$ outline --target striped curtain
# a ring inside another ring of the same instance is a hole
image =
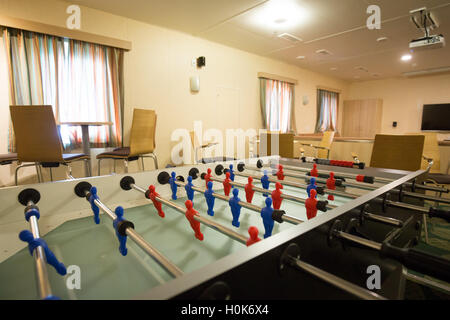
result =
[[[20,30],[8,28],[4,28],[3,35],[7,52],[10,74],[11,105],[52,105],[57,122],[73,122],[77,121],[96,122],[113,122],[113,126],[89,127],[91,147],[111,147],[120,145],[122,140],[123,90],[122,78],[123,58],[123,50],[89,43]],[[66,149],[73,149],[81,146],[81,127],[60,126],[60,133],[63,144]],[[10,152],[15,151],[14,136],[10,124],[9,147]]]
[[[317,96],[317,122],[315,131],[318,133],[328,131],[337,131],[337,109],[339,102],[339,93],[318,89]]]
[[[278,131],[285,133],[295,131],[294,99],[294,85],[289,83],[270,79],[260,78],[260,101],[263,120],[263,127],[271,131]]]

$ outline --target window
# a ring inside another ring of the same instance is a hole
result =
[[[121,144],[122,136],[121,130],[122,100],[122,80],[123,50],[95,44],[15,29],[5,28],[3,34],[9,62],[10,70],[11,104],[20,105],[52,105],[57,122],[74,122],[78,121],[95,122],[112,122],[113,126],[90,127],[90,143],[95,147],[117,146]],[[72,149],[81,145],[81,127],[60,126],[61,139],[64,147]],[[14,137],[10,132],[9,150],[14,151]]]
[[[317,89],[317,118],[316,131],[317,133],[321,132],[330,131],[337,131],[337,110],[339,102],[339,93],[325,90],[321,89]]]
[[[268,79],[264,78],[260,78],[261,102],[261,108],[264,127],[270,131],[278,131],[285,133],[292,131],[295,127],[293,123],[294,121],[294,85],[290,83],[281,81]]]

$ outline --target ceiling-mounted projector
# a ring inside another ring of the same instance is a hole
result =
[[[411,16],[411,20],[415,25],[419,29],[425,33],[424,37],[417,39],[412,40],[409,45],[409,48],[413,50],[419,50],[441,48],[445,46],[445,39],[442,34],[438,35],[430,35],[430,31],[439,27],[438,23],[432,13],[428,11],[426,7],[421,8],[410,11]]]
[[[445,45],[445,39],[443,35],[433,35],[422,38],[413,40],[409,43],[409,48],[415,50],[428,49],[443,48]]]

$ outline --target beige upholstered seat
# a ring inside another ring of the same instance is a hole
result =
[[[17,186],[17,175],[20,168],[27,166],[39,165],[50,168],[50,176],[53,181],[51,167],[57,167],[61,164],[66,165],[70,169],[69,163],[75,161],[84,160],[86,168],[89,168],[88,161],[90,156],[83,154],[63,154],[63,150],[55,120],[51,106],[10,106],[11,117],[14,129],[17,148],[17,154],[19,163],[28,162],[32,164],[23,164],[17,167],[15,175],[15,182]],[[38,179],[41,180],[39,169],[37,166]],[[71,177],[71,170],[69,170],[69,177]]]
[[[325,131],[323,134],[322,140],[318,146],[311,144],[300,143],[300,145],[312,147],[312,148],[316,149],[316,152],[315,157],[323,159],[329,159],[329,156],[332,144],[334,139],[335,133],[334,131]],[[302,156],[304,154],[304,150],[302,147],[300,151],[301,151]]]
[[[115,160],[120,159],[124,160],[126,173],[128,170],[128,162],[140,159],[142,159],[142,165],[144,171],[144,164],[143,157],[150,157],[154,159],[155,169],[158,169],[157,157],[154,152],[156,147],[155,140],[157,116],[154,110],[142,109],[133,109],[133,117],[130,138],[130,146],[115,149],[112,151],[102,153],[97,155],[98,163],[98,175],[100,175],[100,164],[102,159],[111,159]]]
[[[18,158],[16,153],[9,153],[7,154],[0,154],[0,165],[7,165],[12,163],[13,162],[18,161]]]

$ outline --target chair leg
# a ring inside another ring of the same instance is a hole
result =
[[[116,173],[116,159],[113,159],[113,172]]]
[[[49,168],[50,174],[50,179],[53,183],[53,178],[52,169],[51,167]]]
[[[37,163],[35,163],[36,172],[38,180],[38,183],[41,183],[41,177],[39,171],[39,164]]]
[[[128,160],[124,160],[124,169],[125,173],[128,173]]]
[[[45,182],[45,180],[42,172],[42,168],[41,164],[38,164],[39,173],[41,181],[44,182]]]
[[[144,158],[145,157],[141,157],[142,167],[142,171],[145,171]]]
[[[100,176],[101,164],[101,160],[103,159],[98,159],[98,176]]]
[[[152,153],[151,156],[153,158],[156,171],[158,168],[158,163],[156,154]]]
[[[15,170],[15,184],[17,187],[18,183],[18,170],[24,166],[22,165],[18,166]]]
[[[16,168],[15,173],[15,184],[17,187],[18,183],[18,173],[19,169],[26,167],[32,166],[36,166],[35,165],[34,163],[30,164],[26,164],[20,165]]]
[[[66,165],[69,172],[68,174],[68,178],[71,179],[75,179],[72,174],[72,169],[69,163],[66,164]]]

